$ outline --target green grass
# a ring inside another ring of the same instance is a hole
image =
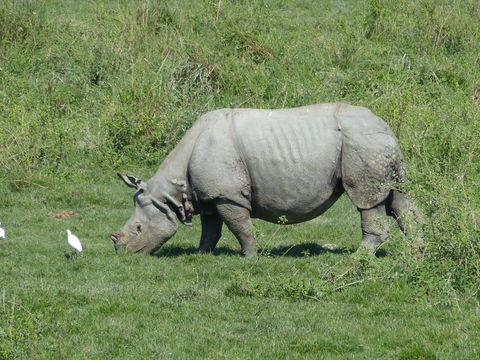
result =
[[[56,189],[32,188],[12,194],[5,200],[18,201],[1,217],[8,230],[8,240],[1,242],[0,255],[2,267],[0,334],[0,354],[5,358],[91,359],[120,358],[245,358],[328,358],[473,359],[479,356],[478,338],[480,331],[475,303],[457,298],[451,306],[440,304],[415,290],[401,271],[403,251],[408,251],[408,243],[394,230],[382,256],[376,259],[354,255],[360,240],[359,217],[347,198],[343,198],[324,216],[305,224],[282,227],[258,221],[259,247],[264,253],[255,259],[244,259],[238,255],[239,247],[232,234],[226,231],[214,255],[193,255],[200,233],[198,220],[192,228],[182,226],[178,234],[153,257],[123,253],[116,254],[107,233],[120,226],[131,212],[131,200],[123,183],[105,181],[101,184],[58,184]],[[82,239],[85,249],[75,260],[66,259],[66,228],[70,228]],[[79,214],[66,219],[53,219],[47,213],[73,209]],[[339,248],[337,252],[324,251],[320,245],[334,242]]]
[[[126,358],[312,358],[475,359],[479,357],[480,219],[480,150],[478,138],[480,131],[480,47],[479,6],[477,0],[323,1],[306,0],[142,1],[7,0],[0,3],[0,220],[8,231],[8,240],[0,242],[0,358],[91,359]],[[239,257],[237,240],[226,229],[215,255],[193,255],[200,233],[198,218],[192,229],[184,227],[155,257],[115,254],[107,233],[119,229],[132,212],[131,194],[115,176],[116,171],[128,172],[147,180],[197,117],[206,111],[226,107],[291,107],[334,100],[366,106],[385,119],[399,139],[409,172],[408,191],[425,213],[425,254],[419,255],[395,227],[376,260],[355,252],[361,239],[358,213],[345,196],[325,215],[307,223],[283,227],[256,221],[261,256],[250,260]],[[65,258],[67,227],[81,237],[86,249],[75,261]],[[53,219],[47,214],[72,210],[79,214],[66,219]],[[326,251],[321,245],[336,244],[338,251]]]

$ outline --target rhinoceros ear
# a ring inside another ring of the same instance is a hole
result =
[[[137,189],[145,189],[146,185],[143,181],[138,179],[134,177],[129,175],[125,175],[118,173],[116,174],[124,181],[127,186]]]

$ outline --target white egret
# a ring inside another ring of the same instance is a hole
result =
[[[0,239],[6,239],[6,233],[5,231],[2,227],[1,221],[0,223]]]
[[[68,228],[66,231],[68,235],[67,239],[68,245],[74,249],[74,254],[73,252],[72,257],[76,257],[77,253],[77,252],[81,252],[83,250],[82,245],[78,237],[72,233]]]

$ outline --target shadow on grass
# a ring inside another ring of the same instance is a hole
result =
[[[152,256],[159,257],[175,257],[187,255],[198,254],[196,247],[192,246],[185,247],[174,245],[160,250]],[[212,255],[239,255],[241,251],[237,251],[224,247],[218,247],[213,251]]]
[[[258,255],[267,254],[276,257],[286,256],[291,257],[302,257],[315,256],[327,253],[342,254],[350,254],[356,251],[353,249],[348,249],[329,246],[324,246],[314,243],[306,243],[297,245],[275,247],[270,249],[268,248],[258,249]],[[176,245],[173,245],[160,250],[152,256],[160,258],[163,257],[177,257],[187,255],[198,254],[196,247],[192,246],[184,247]],[[240,256],[240,249],[239,251],[224,247],[218,247],[213,251],[212,255],[216,256],[221,255],[236,255]],[[385,256],[383,249],[380,249],[376,256]]]
[[[339,248],[335,246],[323,246],[316,243],[305,243],[303,244],[277,247],[270,249],[264,249],[263,251],[269,252],[273,256],[303,257],[315,256],[327,253],[344,254],[350,254],[355,251],[351,249]]]
[[[385,257],[389,255],[385,250],[381,248],[382,249],[378,249],[375,255],[377,258],[381,258]]]

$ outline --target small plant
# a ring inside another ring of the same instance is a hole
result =
[[[302,249],[301,253],[303,257],[309,257],[311,255],[309,250],[307,249],[303,250]]]
[[[281,215],[278,219],[277,223],[281,225],[284,225],[288,223],[288,220],[286,216],[285,215]]]

